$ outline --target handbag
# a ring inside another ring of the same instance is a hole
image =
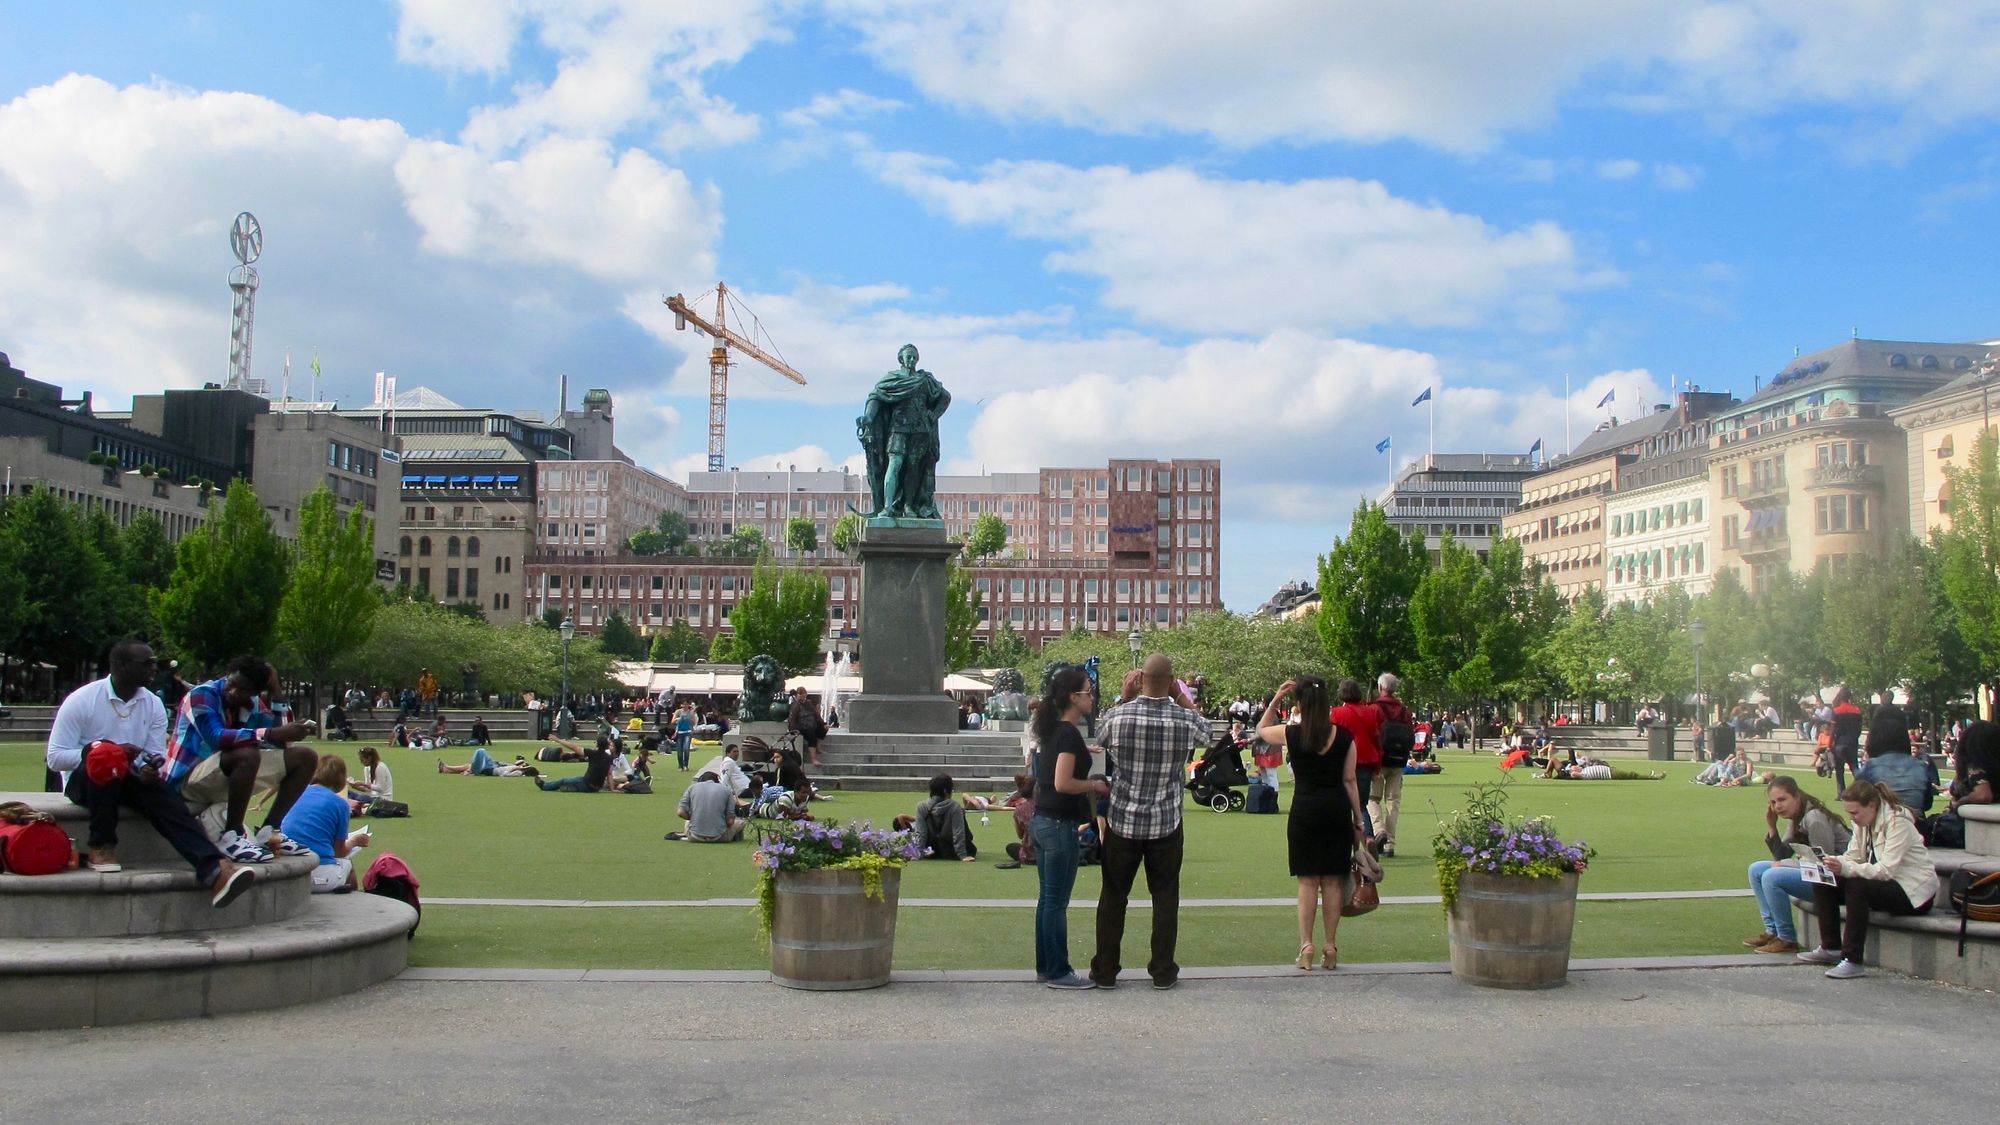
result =
[[[1380,906],[1380,897],[1377,888],[1383,877],[1383,871],[1379,862],[1368,849],[1357,847],[1353,859],[1353,877],[1350,891],[1341,905],[1341,917],[1355,917],[1371,912]]]

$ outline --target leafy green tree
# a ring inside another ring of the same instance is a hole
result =
[[[1006,546],[1007,528],[1000,516],[996,513],[987,512],[980,515],[971,526],[963,548],[963,557],[969,561],[977,561],[1000,553]]]
[[[289,575],[290,551],[275,533],[250,484],[240,477],[230,483],[220,513],[212,511],[208,522],[181,540],[170,586],[157,597],[154,608],[169,642],[204,668],[217,668],[234,655],[263,652],[268,648]]]
[[[1225,612],[1195,614],[1180,626],[1145,632],[1141,648],[1166,654],[1183,680],[1198,677],[1205,683],[1204,701],[1211,704],[1241,696],[1258,699],[1274,690],[1283,680],[1306,673],[1336,679],[1336,670],[1322,645],[1319,625],[1310,613],[1295,619],[1257,618]],[[1129,667],[1130,655],[1127,650],[1117,667]]]
[[[979,659],[985,667],[1016,667],[1028,658],[1029,652],[1027,641],[1006,622],[1001,622],[992,639]]]
[[[33,609],[25,596],[26,584],[20,563],[21,541],[14,523],[18,503],[13,497],[0,495],[0,653],[17,653],[19,636]]]
[[[1422,537],[1405,537],[1389,524],[1381,507],[1363,501],[1353,513],[1347,538],[1336,540],[1330,552],[1319,560],[1320,611],[1316,618],[1322,642],[1333,664],[1344,674],[1364,681],[1386,670],[1409,674],[1418,652],[1411,620],[1412,600],[1430,565]]]
[[[736,636],[735,650],[739,660],[766,653],[774,657],[790,676],[816,668],[828,620],[829,584],[822,572],[792,567],[779,567],[767,558],[759,562],[753,574],[751,589],[741,598],[730,616]]]
[[[358,504],[343,521],[334,495],[322,486],[303,500],[299,510],[298,539],[291,559],[290,580],[278,609],[274,634],[283,652],[305,670],[313,687],[312,713],[317,714],[320,685],[327,683],[334,662],[366,641],[382,603],[374,588],[374,524]]]
[[[1953,608],[1946,590],[1944,574],[1945,563],[1939,534],[1934,531],[1929,541],[1917,547],[1926,595],[1929,630],[1938,647],[1936,669],[1930,677],[1916,676],[1913,691],[1914,698],[1934,713],[1942,715],[1947,702],[1972,692],[1981,679],[1977,658],[1957,627]]]
[[[647,528],[637,532],[627,540],[626,549],[631,553],[639,555],[652,556],[666,553],[668,549],[665,537],[658,530]]]
[[[164,589],[170,582],[175,560],[175,546],[168,538],[163,524],[152,512],[141,511],[122,531],[120,557],[125,579],[136,586],[151,590]]]
[[[839,518],[830,535],[830,542],[834,549],[844,554],[851,554],[858,543],[862,528],[861,518],[851,510]]]
[[[614,610],[607,618],[598,637],[600,647],[617,659],[642,659],[646,655],[647,647],[645,640],[627,623],[621,612]]]
[[[442,605],[448,612],[483,623],[488,623],[488,618],[486,612],[480,605],[474,602],[459,601]]]
[[[113,588],[124,585],[104,556],[81,509],[38,487],[10,500],[6,507],[5,549],[0,551],[9,564],[0,591],[18,589],[11,652],[56,666],[64,677],[83,678],[95,661],[103,660],[122,623],[117,620]]]
[[[786,546],[794,553],[800,555],[813,555],[819,550],[817,527],[811,519],[801,516],[789,518],[786,524],[784,533]]]
[[[1821,647],[1822,627],[1826,609],[1827,568],[1823,563],[1804,579],[1782,569],[1760,597],[1756,616],[1757,660],[1772,666],[1771,674],[1757,684],[1782,703],[1813,692],[1837,678],[1837,672]]]
[[[1602,698],[1602,686],[1596,675],[1607,670],[1606,660],[1611,656],[1606,601],[1602,588],[1590,586],[1566,608],[1540,647],[1537,660],[1551,673],[1563,697],[1585,702]]]
[[[663,549],[661,553],[681,553],[690,544],[692,529],[685,515],[680,512],[668,510],[662,512],[656,521],[656,530],[663,540]]]
[[[729,537],[709,542],[708,552],[711,556],[724,557],[756,558],[766,553],[768,546],[766,538],[760,529],[747,525],[737,525]]]
[[[1992,436],[1983,434],[1974,442],[1972,464],[1963,468],[1947,466],[1945,471],[1949,493],[1949,527],[1938,536],[1937,545],[1943,589],[1954,614],[1956,629],[1986,681],[2000,665],[2000,453]]]
[[[698,632],[681,619],[676,619],[667,629],[654,635],[650,650],[650,660],[663,663],[692,663],[707,653],[707,643]]]
[[[1439,540],[1439,562],[1423,574],[1409,603],[1409,621],[1415,648],[1411,694],[1420,700],[1462,704],[1487,698],[1496,686],[1492,666],[1481,649],[1481,634],[1500,607],[1479,600],[1491,593],[1491,583],[1482,585],[1485,573],[1476,555],[1448,533]],[[1323,621],[1330,609],[1323,599],[1321,611]]]
[[[978,654],[976,637],[978,622],[978,611],[983,598],[977,589],[971,572],[948,561],[945,603],[946,621],[946,669],[951,671],[973,666]]]
[[[89,538],[104,562],[106,582],[99,595],[101,613],[107,638],[115,639],[131,636],[153,639],[157,633],[157,626],[148,603],[154,589],[126,581],[125,542],[123,531],[104,509],[85,510],[78,508]]]
[[[733,634],[719,632],[713,639],[709,647],[707,658],[709,662],[715,664],[740,662],[737,652],[736,639]]]
[[[559,630],[562,623],[566,618],[566,610],[560,607],[551,607],[543,610],[537,619],[538,625],[551,630]]]
[[[1825,585],[1825,611],[1820,626],[1820,644],[1828,661],[1858,697],[1936,677],[1940,671],[1940,648],[1933,632],[1929,599],[1924,580],[1922,547],[1913,543],[1882,558],[1866,555],[1851,559],[1843,574],[1829,575]]]

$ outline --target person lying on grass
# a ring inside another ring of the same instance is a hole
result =
[[[539,776],[539,771],[522,756],[517,756],[511,765],[500,763],[483,747],[476,747],[469,763],[462,765],[450,765],[439,759],[437,763],[437,772],[444,774],[511,777],[516,776]]]

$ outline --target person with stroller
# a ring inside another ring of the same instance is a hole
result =
[[[1352,734],[1330,720],[1332,710],[1324,681],[1314,676],[1302,676],[1281,684],[1259,723],[1258,736],[1268,744],[1286,746],[1296,786],[1287,828],[1289,871],[1298,881],[1297,913],[1301,944],[1296,964],[1301,970],[1314,967],[1314,914],[1323,917],[1322,968],[1337,968],[1337,930],[1355,843],[1363,824]],[[1297,701],[1299,722],[1287,724],[1280,709],[1288,698]],[[1343,683],[1343,697],[1350,685],[1358,696],[1359,684]]]

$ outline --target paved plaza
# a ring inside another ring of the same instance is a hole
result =
[[[254,1016],[0,1037],[9,1072],[7,1120],[42,1123],[199,1117],[270,1122],[837,1121],[1283,1122],[1335,1118],[1384,1122],[1725,1122],[1866,1114],[1893,1105],[1898,1119],[1985,1120],[1991,1103],[1974,1074],[2000,1036],[1996,998],[1885,974],[1836,983],[1805,967],[1760,966],[1577,971],[1565,988],[1543,993],[1496,992],[1460,986],[1431,966],[1362,966],[1352,971],[1194,977],[1161,994],[1140,976],[1111,993],[1062,994],[976,972],[855,994],[796,993],[720,974],[671,980],[479,979],[480,973],[419,972],[342,1000]]]

